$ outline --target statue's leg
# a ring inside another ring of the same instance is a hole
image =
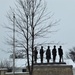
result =
[[[61,61],[62,56],[60,54],[60,63]]]
[[[56,56],[54,56],[54,61],[55,63]]]
[[[49,60],[48,58],[48,62],[49,64]]]
[[[43,57],[41,57],[41,63],[43,63]]]
[[[55,56],[53,56],[53,62],[55,62]]]
[[[61,62],[61,55],[58,57],[60,57],[59,62]]]

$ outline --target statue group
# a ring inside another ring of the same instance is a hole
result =
[[[46,56],[47,62],[48,64],[51,58],[51,50],[49,45],[46,51]],[[57,54],[57,50],[55,44],[52,50],[53,62],[54,64],[56,59]],[[59,46],[58,51],[59,59],[59,61],[60,63],[63,58],[63,51],[62,46]],[[40,58],[42,64],[43,62],[44,54],[45,52],[43,48],[43,46],[41,46],[40,53]],[[37,47],[35,47],[34,54],[34,58],[36,64],[37,62],[37,53],[38,55]]]

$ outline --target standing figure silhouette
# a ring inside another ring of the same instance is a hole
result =
[[[57,53],[55,44],[53,49],[52,49],[53,61],[54,62],[55,62]]]
[[[36,64],[37,62],[37,53],[38,55],[37,47],[35,47],[34,54],[34,58]]]
[[[58,49],[59,59],[59,61],[60,63],[62,58],[63,60],[63,50],[61,45]]]
[[[42,62],[43,64],[43,55],[44,53],[43,46],[41,46],[40,53],[41,64]]]
[[[49,63],[50,58],[51,60],[51,55],[50,46],[48,46],[48,49],[46,51],[46,55],[47,63]]]

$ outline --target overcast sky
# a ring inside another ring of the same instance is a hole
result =
[[[59,20],[60,18],[60,22],[59,22],[57,27],[56,28],[56,29],[60,29],[59,30],[57,33],[53,34],[51,38],[52,38],[52,42],[54,39],[55,42],[59,42],[60,41],[62,43],[64,43],[63,47],[64,51],[66,51],[74,46],[75,46],[75,0],[46,0],[47,4],[47,8],[49,8],[47,10],[52,12],[53,14],[54,12],[54,18],[53,16],[54,20]],[[0,0],[0,49],[3,49],[8,50],[6,48],[6,44],[4,44],[5,38],[7,35],[6,34],[6,30],[1,26],[5,23],[7,23],[6,15],[10,8],[9,7],[9,6],[14,7],[14,4],[16,0]],[[6,52],[5,52],[1,50],[0,51],[0,60],[2,58],[3,59],[7,57],[4,55],[7,55]]]

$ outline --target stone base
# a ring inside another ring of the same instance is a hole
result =
[[[55,64],[51,65],[53,64],[50,64],[46,65],[34,65],[33,75],[73,75],[72,66],[73,65],[60,64]]]

